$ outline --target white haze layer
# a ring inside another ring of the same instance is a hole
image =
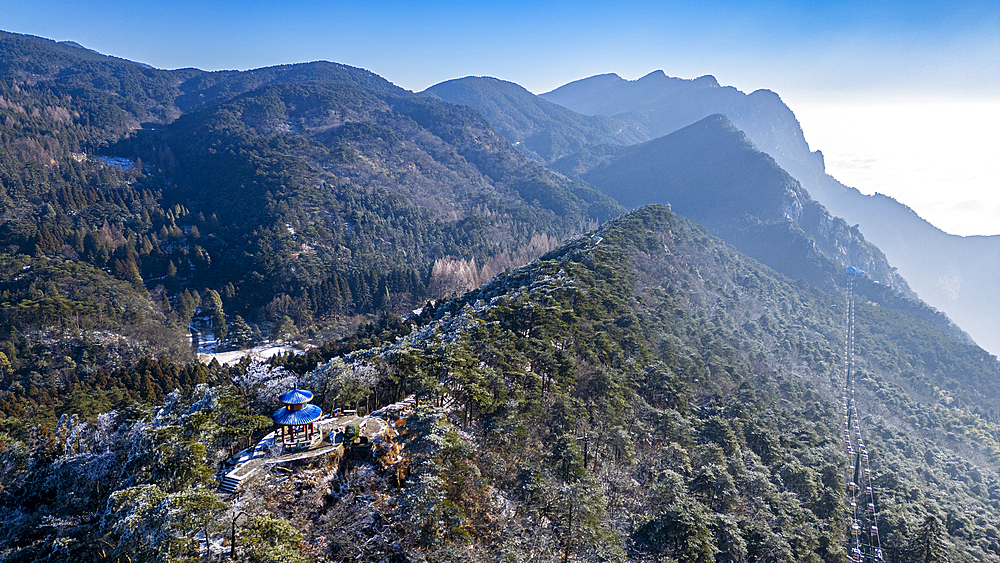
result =
[[[824,155],[827,172],[843,183],[867,194],[880,193],[890,196],[914,209],[922,217],[949,234],[966,235],[1000,235],[1000,101],[910,101],[899,103],[848,101],[804,101],[791,104],[812,150],[820,149]]]

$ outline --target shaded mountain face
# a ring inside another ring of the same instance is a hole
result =
[[[700,223],[744,252],[793,278],[803,278],[820,287],[831,288],[832,280],[846,265],[860,265],[876,280],[913,298],[904,280],[896,274],[881,252],[841,219],[832,216],[771,158],[757,149],[724,115],[714,115],[664,137],[638,145],[617,148],[588,158],[577,154],[552,164],[555,169],[574,174],[630,208],[655,203],[670,204],[675,211]]]
[[[995,354],[1000,355],[1000,299],[1000,235],[963,237],[945,233],[917,215],[912,209],[883,194],[865,195],[853,188],[849,188],[817,169],[802,171],[801,178],[813,172],[816,179],[810,188],[829,208],[859,226],[865,237],[879,246],[924,301],[945,312],[980,344]]]
[[[604,194],[556,176],[515,151],[476,111],[390,88],[372,88],[354,81],[332,81],[278,84],[259,88],[224,102],[196,108],[167,127],[121,143],[114,149],[168,167],[165,179],[176,184],[164,193],[191,208],[213,213],[230,229],[217,235],[226,247],[253,248],[263,238],[271,242],[233,263],[220,262],[210,274],[237,286],[250,307],[265,307],[270,296],[315,291],[337,278],[356,279],[350,296],[340,289],[335,301],[368,305],[361,310],[376,311],[394,302],[411,307],[427,294],[433,264],[439,259],[474,260],[479,264],[475,279],[481,281],[540,250],[538,240],[554,241],[593,227],[619,213],[620,207]],[[405,283],[395,286],[389,277],[401,277]]]
[[[664,135],[715,113],[725,114],[761,150],[769,155],[834,215],[858,226],[868,241],[878,246],[921,298],[946,313],[983,345],[995,353],[1000,354],[1000,296],[1000,236],[982,237],[961,237],[947,234],[922,219],[906,206],[884,195],[866,196],[856,189],[845,186],[826,173],[821,153],[811,151],[792,112],[773,91],[759,90],[748,95],[730,87],[719,87],[712,76],[689,80],[668,77],[659,70],[635,81],[629,81],[612,74],[594,76],[567,84],[539,97],[587,115],[606,115],[629,120],[646,128],[652,137]]]
[[[550,162],[596,144],[627,145],[649,140],[645,127],[632,120],[608,117],[604,115],[584,115],[538,97],[516,84],[488,77],[468,77],[443,82],[427,89],[422,94],[454,103],[470,106],[484,115],[498,132],[523,152],[542,162]]]
[[[645,125],[652,137],[660,137],[716,113],[725,115],[763,151],[769,154],[796,177],[795,171],[784,166],[787,159],[821,161],[821,157],[811,153],[795,117],[775,93],[767,90],[760,90],[748,95],[731,86],[721,87],[713,76],[706,76],[692,80],[668,77],[660,70],[634,81],[629,81],[612,74],[588,78],[570,83],[539,97],[588,115],[626,116]]]

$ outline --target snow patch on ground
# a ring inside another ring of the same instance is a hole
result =
[[[224,365],[234,365],[240,362],[243,357],[249,356],[253,359],[264,361],[278,354],[290,352],[297,355],[305,352],[291,345],[284,344],[280,345],[276,344],[265,343],[265,344],[249,349],[236,350],[232,351],[208,353],[199,353],[198,356],[199,361],[206,364],[210,363],[214,359]]]

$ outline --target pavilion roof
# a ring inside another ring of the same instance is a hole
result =
[[[306,403],[312,400],[313,394],[309,391],[297,388],[295,388],[279,396],[279,401],[282,403],[287,405],[302,404]]]
[[[284,426],[305,424],[313,422],[322,416],[322,410],[319,406],[308,404],[297,410],[291,410],[287,407],[283,407],[275,412],[272,416],[272,420],[276,424]]]

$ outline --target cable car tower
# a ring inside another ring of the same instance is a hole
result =
[[[846,486],[846,501],[848,517],[848,534],[850,553],[849,562],[880,563],[884,562],[877,522],[877,506],[873,489],[868,450],[863,440],[855,394],[855,336],[854,323],[855,307],[853,287],[856,278],[864,277],[864,271],[848,266],[845,270],[847,280],[846,287],[844,372],[845,382],[842,399],[843,430],[846,451],[849,462],[845,476]]]

